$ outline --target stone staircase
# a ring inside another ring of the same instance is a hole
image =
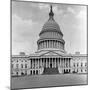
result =
[[[59,74],[58,68],[44,68],[43,74],[49,74],[47,75],[54,74]]]

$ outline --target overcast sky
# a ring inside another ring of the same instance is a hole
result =
[[[48,20],[49,16],[50,4],[42,3],[23,2],[18,2],[14,1],[12,3],[12,54],[19,54],[19,52],[25,52],[26,54],[35,53],[33,52],[37,51],[37,41],[39,38],[39,34],[42,29],[42,27],[47,20]],[[55,20],[59,25],[61,30],[64,35],[63,37],[65,41],[65,50],[69,53],[73,53],[77,51],[79,51],[81,53],[86,54],[87,50],[86,45],[87,47],[87,16],[87,7],[85,6],[76,5],[60,4],[52,4],[53,8],[54,16]]]

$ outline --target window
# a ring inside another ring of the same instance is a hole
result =
[[[79,65],[79,63],[77,63],[77,68]]]
[[[85,63],[85,66],[87,66],[87,63]]]
[[[23,68],[23,64],[21,64],[21,68]]]
[[[18,75],[18,72],[16,72],[16,75]]]
[[[83,72],[82,68],[81,71],[82,72]]]
[[[16,64],[16,68],[18,68],[18,64]]]
[[[27,71],[25,71],[25,75],[27,75]]]
[[[73,66],[75,67],[75,62]]]
[[[81,63],[81,68],[83,65],[83,63]]]
[[[78,68],[77,71],[78,73]]]
[[[15,65],[11,64],[11,68],[13,68],[13,66]]]
[[[27,68],[27,64],[25,64],[25,68]]]

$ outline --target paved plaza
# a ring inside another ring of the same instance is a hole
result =
[[[38,75],[30,76],[16,77],[12,77],[11,82],[12,80],[12,86],[11,84],[12,88],[12,89],[21,88],[29,88],[44,87],[57,86],[61,86],[65,85],[63,86],[68,85],[82,85],[87,84],[87,75],[85,74],[58,74],[56,75]]]

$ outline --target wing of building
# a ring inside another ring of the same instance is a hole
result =
[[[13,76],[30,75],[48,74],[60,74],[73,73],[71,74],[76,73],[87,73],[87,55],[85,54],[81,54],[77,52],[78,53],[72,54],[67,54],[64,47],[65,43],[64,39],[63,38],[63,34],[59,26],[55,20],[54,19],[54,14],[52,10],[52,6],[50,6],[50,9],[49,18],[45,24],[44,24],[40,33],[39,32],[39,37],[40,37],[38,41],[37,42],[38,49],[37,50],[34,54],[29,55],[25,55],[25,53],[23,52],[20,53],[20,55],[12,55],[11,68],[12,77]]]

